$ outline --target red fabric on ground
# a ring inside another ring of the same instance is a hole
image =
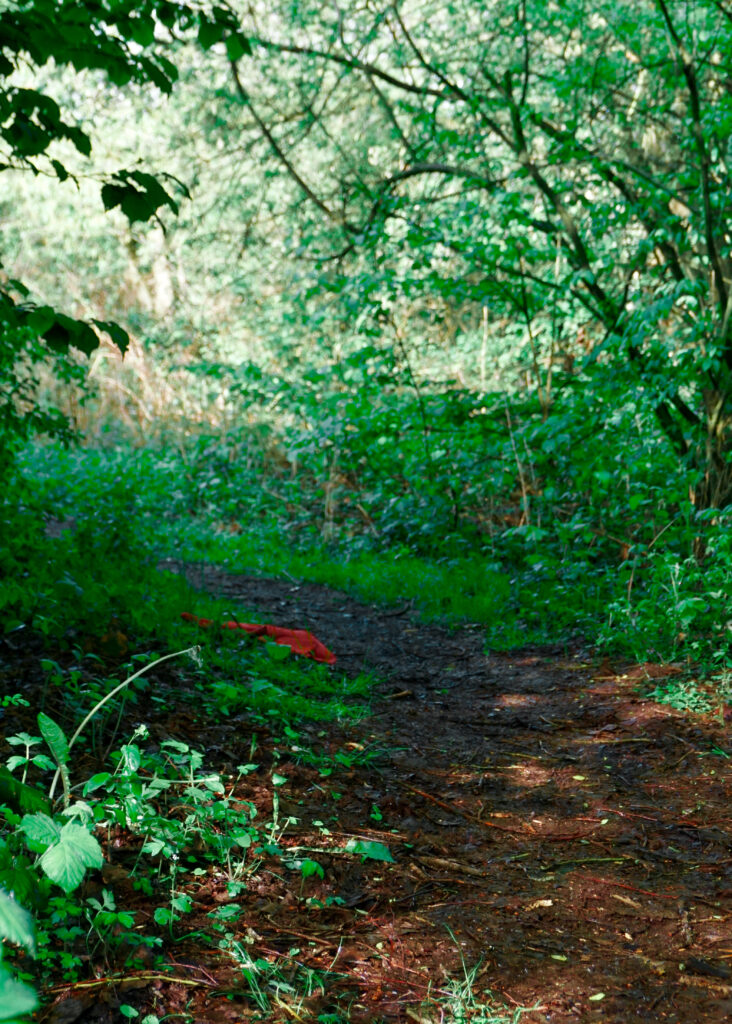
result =
[[[270,624],[261,624],[243,623],[231,620],[220,624],[222,628],[234,630],[241,629],[252,635],[270,639],[277,643],[288,646],[295,653],[329,665],[335,664],[336,656],[329,650],[309,631],[296,629],[290,629]],[[193,622],[202,627],[207,628],[213,625],[213,620],[198,617],[190,613],[185,612],[180,615],[184,620]]]

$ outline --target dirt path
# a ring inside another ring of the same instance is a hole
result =
[[[190,583],[231,599],[232,612],[255,609],[263,621],[310,629],[339,656],[335,672],[375,668],[385,679],[371,717],[328,738],[332,749],[384,751],[375,761],[325,779],[315,769],[293,763],[280,769],[288,777],[287,798],[300,823],[285,842],[327,844],[310,823],[322,820],[339,843],[352,836],[389,844],[395,864],[316,855],[326,878],[307,880],[304,894],[322,900],[336,895],[344,902],[314,910],[297,899],[297,880],[261,877],[246,920],[264,948],[282,952],[298,945],[300,962],[343,973],[328,995],[309,1008],[317,1015],[348,1006],[351,1021],[419,1021],[420,1005],[430,992],[438,1003],[449,978],[477,965],[476,990],[488,989],[509,1006],[537,1006],[523,1021],[718,1022],[732,1017],[732,828],[729,726],[712,718],[687,717],[634,695],[639,670],[627,677],[548,650],[526,650],[506,655],[485,654],[480,630],[471,626],[455,632],[413,621],[407,611],[370,608],[326,587],[232,575],[214,567],[187,567]],[[211,1023],[247,1019],[211,991],[200,995],[197,1020]]]

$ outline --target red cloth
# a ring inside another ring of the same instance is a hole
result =
[[[222,628],[233,630],[240,629],[252,635],[264,638],[268,638],[279,644],[289,646],[294,653],[307,657],[322,663],[333,665],[336,661],[336,656],[329,650],[309,631],[296,629],[290,629],[269,624],[261,624],[243,623],[232,620],[220,624]],[[184,620],[196,623],[202,627],[207,628],[213,625],[213,620],[198,617],[190,613],[185,612],[180,614]]]

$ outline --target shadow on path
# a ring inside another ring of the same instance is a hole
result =
[[[161,566],[185,573],[192,585],[230,599],[232,615],[254,611],[262,621],[311,630],[338,656],[337,673],[374,669],[382,678],[369,718],[319,739],[327,750],[382,751],[377,759],[327,777],[295,761],[283,767],[300,843],[314,842],[312,822],[324,821],[333,836],[355,836],[388,844],[396,863],[359,862],[313,854],[325,868],[325,880],[308,879],[306,892],[323,906],[304,908],[284,891],[253,908],[252,928],[278,949],[297,942],[309,963],[343,972],[342,997],[350,999],[350,1020],[425,1021],[424,997],[444,1003],[447,981],[476,966],[475,990],[489,990],[508,1006],[537,1006],[523,1022],[717,1022],[732,1018],[732,828],[729,727],[711,717],[687,716],[636,695],[638,674],[599,669],[548,649],[486,654],[480,628],[468,626],[455,631],[413,621],[407,609],[379,609],[318,585],[234,575],[213,566]],[[645,671],[661,675],[673,669],[648,665]]]

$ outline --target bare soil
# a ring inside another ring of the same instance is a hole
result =
[[[261,621],[310,630],[338,656],[334,672],[374,671],[381,678],[369,717],[354,725],[310,728],[307,741],[325,753],[347,752],[355,763],[326,775],[244,718],[207,723],[186,707],[156,724],[163,733],[209,751],[207,765],[224,773],[245,760],[255,731],[263,770],[242,781],[242,798],[253,800],[265,816],[271,804],[270,776],[274,744],[283,756],[276,768],[285,777],[281,811],[299,819],[283,835],[282,845],[311,847],[326,876],[303,879],[274,859],[261,865],[238,898],[246,912],[232,928],[243,947],[301,985],[303,967],[329,973],[330,981],[301,1006],[283,994],[266,1015],[259,1011],[233,957],[203,942],[196,929],[211,931],[207,913],[228,901],[224,874],[209,870],[192,893],[196,908],[184,921],[187,935],[165,950],[167,967],[100,976],[92,987],[59,984],[40,1019],[50,1022],[121,1021],[120,1002],[157,1015],[174,1014],[205,1024],[267,1019],[375,1022],[490,1020],[487,1016],[454,1017],[445,1008],[449,982],[475,967],[474,992],[488,991],[506,1008],[531,1007],[522,1022],[719,1022],[732,1018],[732,795],[730,725],[723,714],[693,717],[640,697],[638,683],[678,671],[672,666],[592,665],[580,651],[525,649],[506,654],[486,652],[480,627],[446,628],[416,621],[409,610],[369,607],[344,594],[316,585],[235,575],[217,567],[171,565],[196,587],[229,597],[233,612],[255,611]],[[130,885],[124,848],[116,850],[104,884],[114,886],[119,906],[134,910],[143,925],[155,907]],[[364,860],[337,852],[352,838],[387,844],[395,863]]]

